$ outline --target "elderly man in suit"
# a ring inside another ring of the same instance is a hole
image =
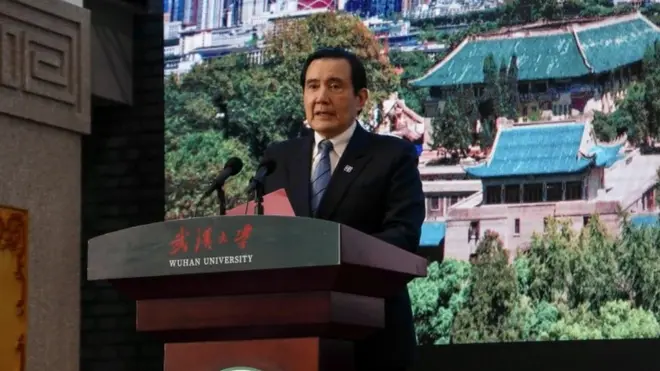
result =
[[[303,90],[306,122],[313,131],[312,135],[272,144],[263,156],[278,163],[276,169],[265,181],[266,193],[282,188],[286,190],[296,215],[331,220],[351,227],[408,251],[414,251],[418,245],[425,213],[424,197],[419,173],[416,148],[410,143],[399,138],[368,133],[356,121],[368,98],[366,70],[357,56],[342,49],[321,49],[310,55],[304,64],[300,80]],[[385,328],[355,345],[356,369],[360,371],[404,371],[412,362],[416,344],[409,293],[405,290],[385,300]]]

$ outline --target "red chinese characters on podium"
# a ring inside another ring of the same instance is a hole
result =
[[[219,245],[224,245],[230,242],[225,230],[219,230],[215,235],[212,227],[205,228],[197,228],[196,235],[194,253],[198,253],[201,249],[208,250],[212,250],[214,240]],[[189,250],[188,239],[190,232],[182,225],[170,243],[170,255],[176,255],[180,253],[188,253]],[[236,246],[241,249],[245,249],[254,227],[250,224],[245,224],[241,229],[237,230],[233,241]]]
[[[226,233],[223,231],[222,231],[219,236],[218,241],[219,244],[226,244],[228,241]]]
[[[182,226],[179,231],[174,238],[170,243],[171,248],[170,255],[175,255],[181,252],[188,253],[188,246],[186,238],[190,233]]]
[[[212,228],[207,226],[202,233],[201,228],[197,228],[197,236],[195,248],[195,253],[199,252],[200,246],[208,250],[212,250]]]
[[[213,250],[214,243],[218,245],[225,245],[233,241],[234,245],[240,249],[245,249],[252,234],[254,227],[250,224],[245,224],[243,227],[235,231],[228,231],[217,228],[215,232],[212,227],[198,228],[195,231],[195,247],[193,252],[198,253],[202,250]],[[280,189],[264,196],[264,215],[291,216],[295,216],[294,212],[284,189]],[[170,243],[171,249],[169,254],[173,256],[181,253],[185,254],[189,252],[188,238],[191,233],[183,227],[181,227]],[[232,209],[227,211],[227,216],[252,215],[254,208],[254,202],[250,200],[250,203],[237,206]]]
[[[252,231],[252,225],[248,224],[246,224],[242,229],[238,230],[234,239],[234,241],[238,246],[239,248],[243,249],[246,247],[248,239],[249,239]]]

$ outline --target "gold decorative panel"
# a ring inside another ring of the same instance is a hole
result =
[[[49,0],[39,2],[20,0],[0,0],[0,113],[22,118],[84,133],[89,133],[90,94],[89,16],[85,9],[66,3],[66,10]]]
[[[1,295],[0,306],[0,370],[7,371],[25,371],[25,351],[27,318],[27,253],[28,215],[27,211],[4,206],[0,206],[0,291]]]

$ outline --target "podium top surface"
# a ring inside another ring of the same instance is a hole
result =
[[[427,260],[346,226],[324,220],[299,217],[269,216],[245,216],[207,217],[168,221],[139,226],[105,234],[89,240],[87,274],[88,280],[106,280],[248,271],[255,271],[336,266],[347,264],[360,266],[407,275],[411,278],[425,276]]]

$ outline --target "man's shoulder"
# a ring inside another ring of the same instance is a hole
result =
[[[303,141],[307,138],[301,137],[294,138],[285,140],[271,143],[266,150],[266,154],[272,156],[276,156],[284,154],[292,150],[301,146]]]
[[[374,150],[381,152],[387,153],[394,156],[399,156],[403,155],[416,154],[417,151],[415,145],[408,141],[395,136],[369,133],[370,140],[372,141]]]

